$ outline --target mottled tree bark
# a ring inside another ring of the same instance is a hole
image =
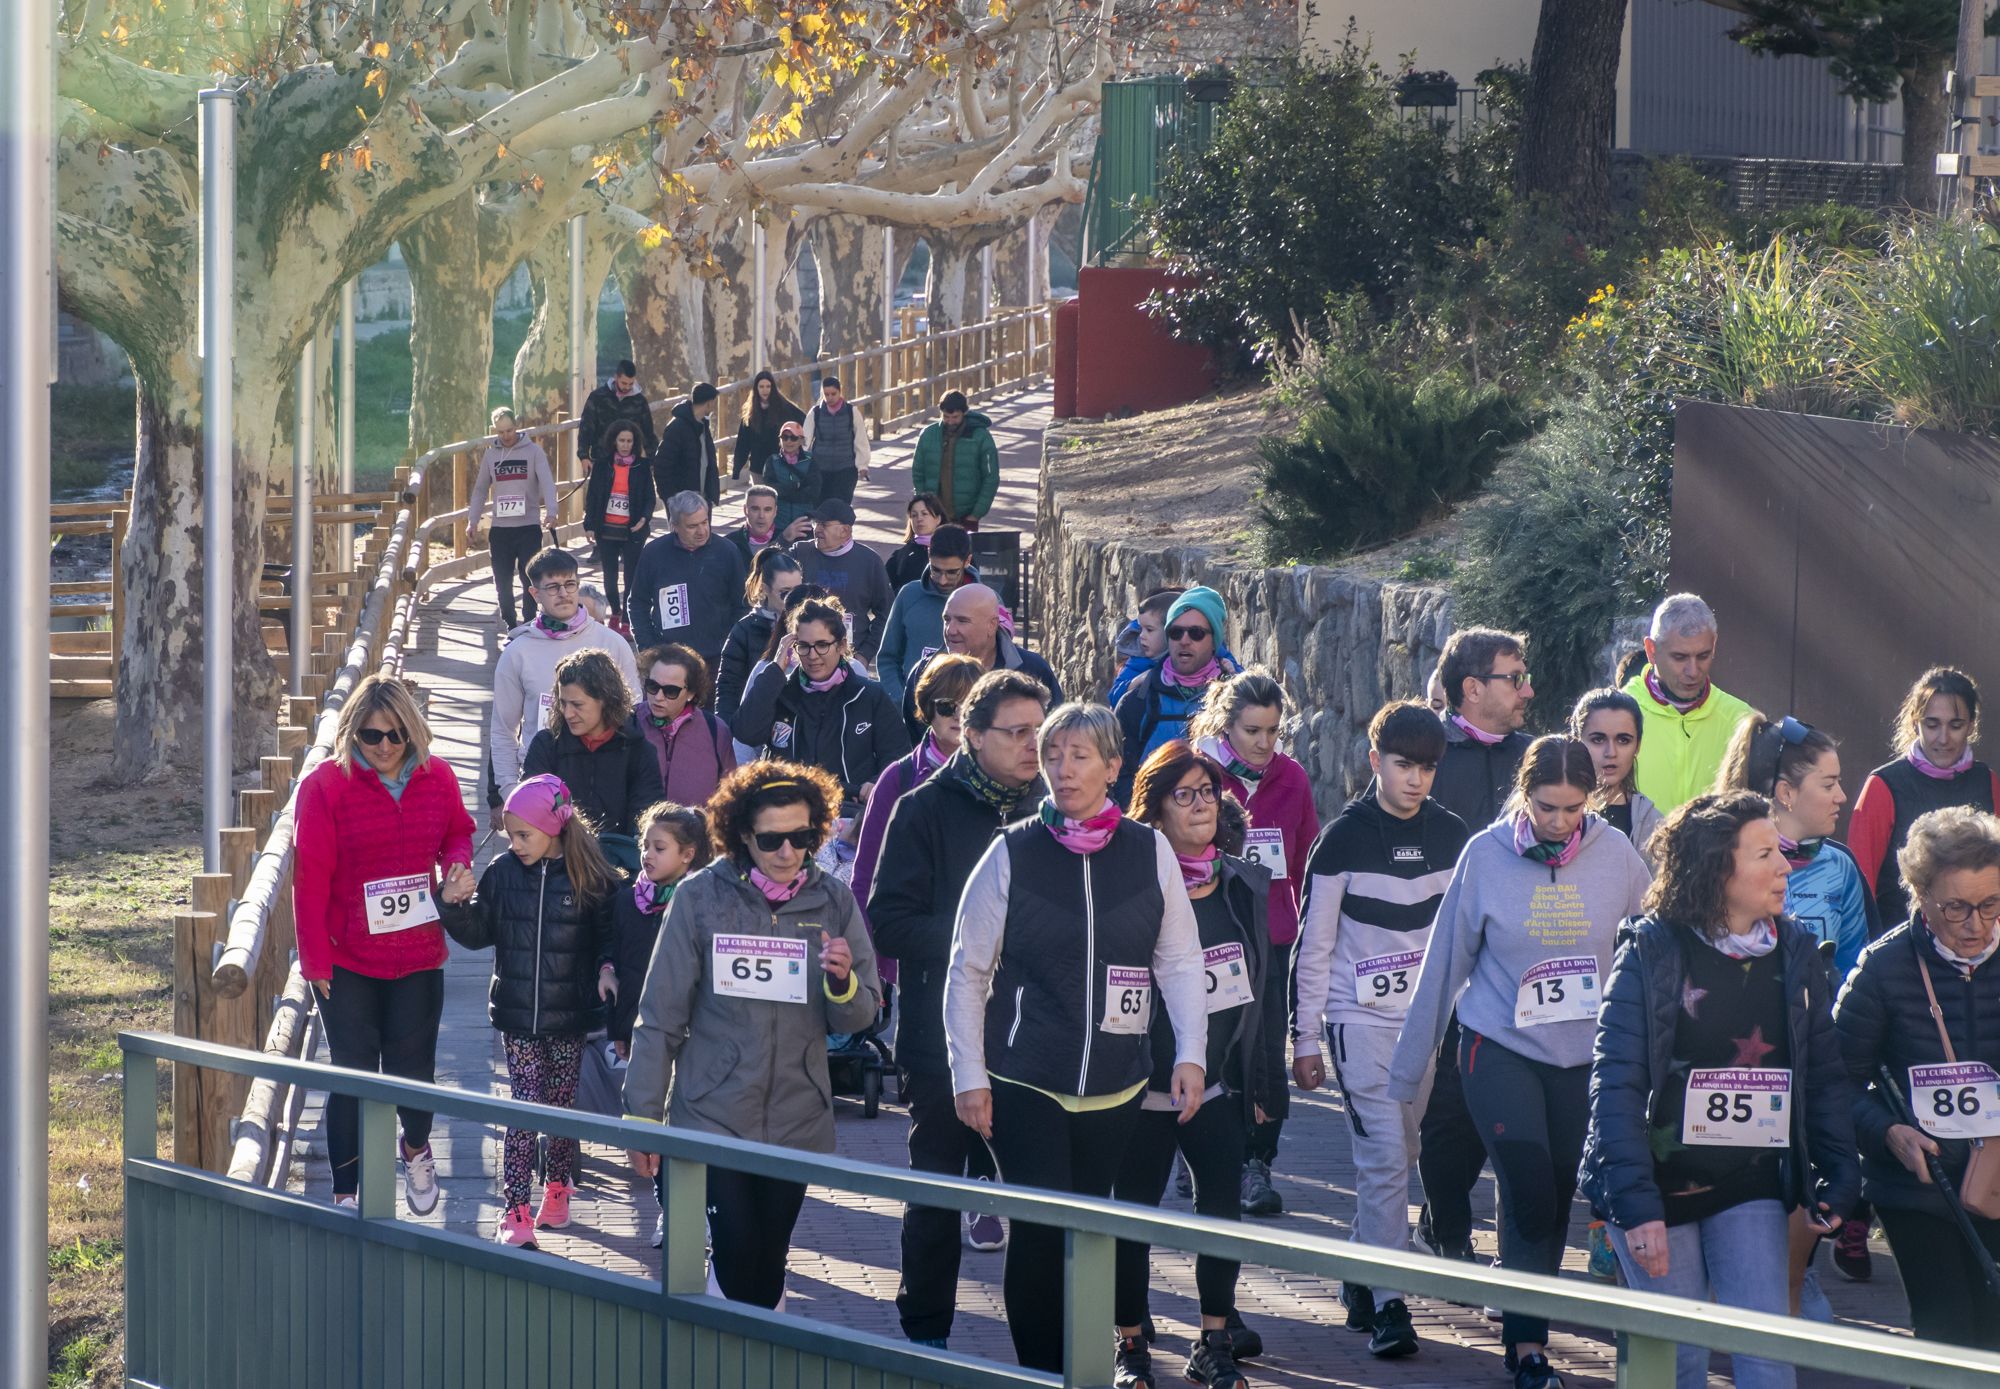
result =
[[[1610,220],[1610,153],[1616,109],[1616,81],[1627,0],[1542,0],[1516,163],[1516,188],[1524,197],[1541,202],[1571,230],[1586,236],[1601,230]]]

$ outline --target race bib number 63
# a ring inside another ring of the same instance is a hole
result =
[[[1143,1035],[1149,1027],[1152,989],[1151,970],[1141,968],[1106,966],[1105,1007],[1099,1030],[1116,1035]]]

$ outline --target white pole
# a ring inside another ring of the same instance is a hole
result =
[[[1042,303],[1042,276],[1040,272],[1040,235],[1039,212],[1028,219],[1026,230],[1026,306],[1033,309]],[[1037,320],[1031,314],[1025,321],[1025,338],[1027,350],[1027,370],[1032,373],[1037,345]]]
[[[895,233],[893,227],[883,227],[884,280],[882,310],[883,340],[885,346],[895,341],[895,294],[897,286],[895,279]]]
[[[342,495],[351,495],[355,488],[355,333],[355,282],[349,279],[341,288],[339,333],[337,433],[338,437],[339,487]],[[353,568],[354,527],[352,522],[342,522],[338,530],[340,548],[338,570],[345,571]],[[352,509],[345,502],[342,509]]]
[[[769,286],[767,280],[767,233],[762,221],[753,221],[753,271],[755,279],[752,371],[763,369],[767,364],[767,318],[769,307]]]
[[[585,271],[585,217],[579,214],[572,217],[569,224],[569,245],[571,418],[580,418],[590,388],[587,378],[590,368],[584,361],[585,319],[584,293]],[[587,457],[590,447],[580,438],[577,442],[579,458]]]
[[[993,244],[989,242],[981,250],[981,318],[989,320],[993,317],[993,297],[995,252]]]
[[[290,636],[291,694],[305,695],[311,638],[311,603],[314,527],[312,523],[314,491],[315,418],[317,371],[315,340],[309,336],[302,347],[297,372],[292,503],[293,508]]]
[[[47,1381],[47,1045],[50,647],[47,601],[51,388],[55,380],[54,139],[54,39],[56,4],[21,6],[5,55],[5,79],[0,84],[0,370],[0,430],[13,466],[0,473],[0,506],[9,539],[0,544],[0,566],[14,601],[0,632],[0,708],[4,708],[4,733],[0,733],[0,784],[9,788],[19,812],[9,818],[0,859],[0,977],[7,1001],[0,1011],[0,1339],[0,1381],[26,1386]]]
[[[202,275],[200,309],[203,368],[204,501],[203,854],[205,872],[221,872],[220,833],[228,821],[233,789],[233,601],[235,554],[233,523],[233,268],[235,197],[235,93],[221,87],[200,92],[201,258]]]

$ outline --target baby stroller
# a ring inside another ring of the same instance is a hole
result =
[[[886,1079],[896,1074],[893,1052],[885,1037],[890,1028],[895,1002],[895,989],[885,984],[883,1008],[875,1023],[864,1032],[848,1034],[830,1034],[828,1038],[828,1066],[832,1087],[836,1094],[861,1095],[863,1117],[871,1120],[878,1117]]]

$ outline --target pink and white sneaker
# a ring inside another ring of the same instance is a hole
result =
[[[534,1250],[538,1248],[534,1233],[534,1225],[528,1208],[525,1204],[508,1206],[502,1217],[496,1237],[497,1242],[517,1249]]]
[[[559,1229],[567,1227],[571,1221],[569,1204],[574,1191],[574,1184],[558,1181],[550,1181],[545,1184],[542,1203],[534,1222],[537,1229]]]

